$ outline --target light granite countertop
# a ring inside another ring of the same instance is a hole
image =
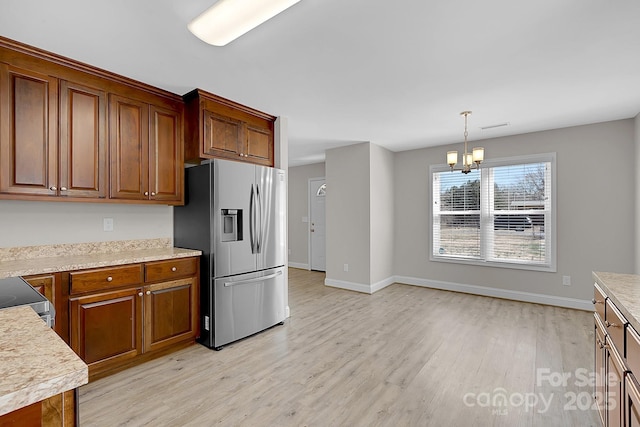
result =
[[[11,248],[0,248],[0,278],[71,271],[86,269],[188,257],[201,256],[201,251],[197,250],[177,248],[172,247],[169,239],[151,239],[149,240],[140,240],[54,245]]]
[[[592,275],[595,281],[602,289],[608,298],[609,297],[631,325],[638,331],[640,331],[640,275],[603,272],[593,272]]]
[[[88,382],[88,367],[66,344],[55,332],[44,323],[30,306],[19,306],[0,310],[0,381],[0,415],[2,415],[61,393],[78,387]]]

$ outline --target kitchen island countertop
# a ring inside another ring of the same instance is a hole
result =
[[[593,272],[592,275],[595,281],[612,301],[633,327],[640,332],[640,275],[603,272]]]
[[[65,343],[55,332],[44,323],[30,306],[19,306],[0,310],[0,381],[0,416],[88,383],[88,367]]]

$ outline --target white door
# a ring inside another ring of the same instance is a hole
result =
[[[326,187],[325,178],[315,178],[309,180],[309,204],[310,208],[309,229],[309,257],[311,270],[326,271],[326,262],[325,253],[326,249],[325,238],[326,234],[325,229],[325,213]]]

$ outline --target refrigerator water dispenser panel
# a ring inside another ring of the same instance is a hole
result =
[[[221,209],[221,232],[220,234],[222,242],[229,242],[242,240],[242,209]]]

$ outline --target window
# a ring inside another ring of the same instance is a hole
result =
[[[447,166],[431,166],[432,194],[432,260],[470,263],[505,267],[555,271],[555,214],[554,209],[555,154],[541,155],[486,161],[479,170],[473,170],[465,175],[458,171],[451,172]]]

